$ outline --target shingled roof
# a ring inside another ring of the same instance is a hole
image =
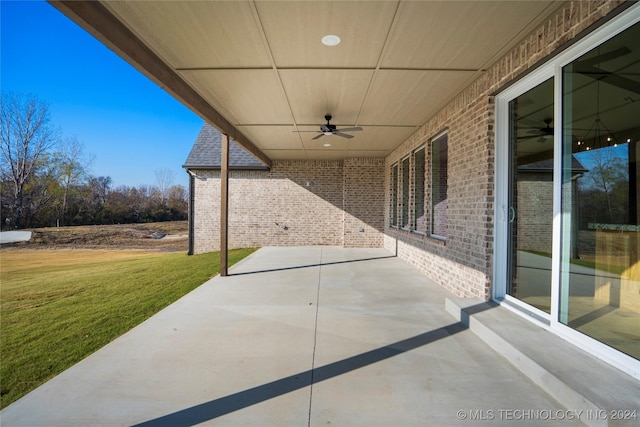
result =
[[[554,159],[547,159],[540,161],[517,166],[518,172],[547,172],[552,173],[554,169]],[[585,173],[589,172],[576,157],[572,154],[572,173]]]
[[[196,169],[210,169],[217,170],[221,169],[221,133],[211,125],[205,123],[202,128],[182,168],[191,170]],[[268,170],[267,166],[232,140],[229,146],[229,165],[230,169],[258,170]]]

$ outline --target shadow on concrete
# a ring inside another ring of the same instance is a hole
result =
[[[605,306],[590,312],[577,318],[573,320],[569,321],[569,326],[575,329],[579,328],[612,312],[617,311],[618,307],[610,305],[605,305]]]
[[[277,397],[312,385],[393,357],[454,335],[469,328],[462,323],[456,322],[385,346],[316,368],[296,374],[249,389],[194,406],[154,419],[137,424],[132,427],[193,426]],[[495,307],[495,305],[482,304],[464,309],[474,313]]]
[[[359,259],[330,262],[323,262],[312,264],[297,266],[277,268],[273,269],[261,270],[247,272],[233,273],[229,273],[228,276],[238,276],[252,274],[275,272],[307,268],[351,263],[376,260],[392,258],[396,258],[396,255],[388,255],[390,256],[375,257]]]

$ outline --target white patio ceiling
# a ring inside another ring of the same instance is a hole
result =
[[[264,159],[342,159],[346,157],[384,157],[404,141],[452,98],[547,17],[561,3],[552,1],[489,1],[151,1],[51,2],[58,8],[211,123]],[[312,141],[316,133],[295,131],[317,131],[326,113],[333,116],[332,123],[342,127],[360,126],[364,131],[352,133],[352,140],[329,135]],[[320,39],[327,34],[337,34],[343,41],[335,47],[324,46]]]

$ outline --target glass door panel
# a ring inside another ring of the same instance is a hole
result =
[[[553,207],[554,127],[554,94],[553,79],[550,79],[512,100],[509,104],[509,223],[508,275],[507,294],[550,314],[551,300],[551,264]]]
[[[638,197],[638,174],[640,125],[640,25],[635,25],[574,61],[563,68],[563,94],[562,245],[559,321],[636,358],[640,358],[640,230]]]

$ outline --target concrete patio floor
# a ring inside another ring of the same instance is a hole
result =
[[[230,269],[230,277],[215,277],[166,309],[0,412],[2,426],[185,426],[198,424],[228,426],[468,426],[480,423],[500,425],[581,425],[577,417],[534,383],[445,310],[445,300],[454,296],[385,250],[330,247],[265,247]],[[544,411],[563,420],[543,420]],[[492,310],[492,305],[478,304],[477,311]]]

